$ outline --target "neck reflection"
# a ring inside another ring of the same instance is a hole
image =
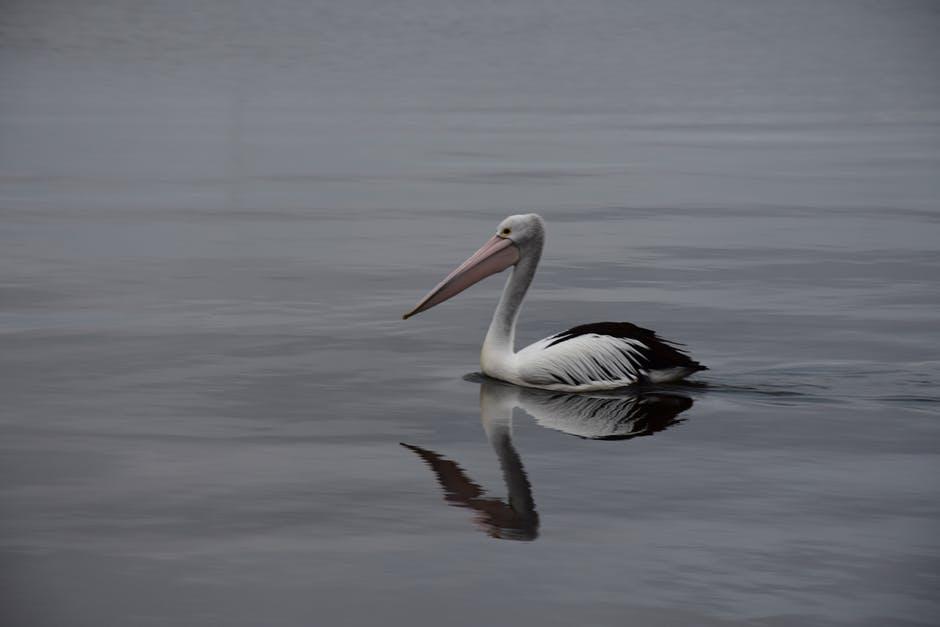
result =
[[[527,474],[512,441],[513,410],[518,407],[534,418],[539,425],[584,439],[607,440],[622,440],[654,434],[683,421],[677,417],[694,404],[691,398],[672,392],[637,391],[628,393],[583,395],[561,393],[514,386],[490,379],[483,379],[480,388],[481,421],[488,439],[498,458],[508,495],[506,499],[486,496],[483,488],[469,478],[458,464],[433,451],[413,445],[402,443],[404,447],[416,453],[431,469],[444,492],[445,501],[454,506],[474,510],[476,524],[492,538],[531,541],[539,536],[539,519]]]

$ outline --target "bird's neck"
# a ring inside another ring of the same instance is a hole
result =
[[[515,328],[523,300],[535,274],[542,250],[542,241],[539,239],[528,243],[519,260],[513,268],[504,288],[494,314],[483,345],[484,362],[490,359],[505,360],[514,355]],[[484,372],[488,369],[484,363]]]

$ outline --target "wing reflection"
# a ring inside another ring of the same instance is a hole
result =
[[[587,439],[616,440],[651,435],[681,422],[678,415],[691,407],[694,402],[689,397],[672,393],[646,392],[616,396],[563,394],[533,389],[520,389],[518,396],[518,405],[542,426]]]
[[[542,426],[587,439],[614,440],[650,435],[681,422],[678,415],[692,406],[692,399],[680,394],[660,392],[639,392],[603,395],[577,395],[518,387],[487,379],[481,382],[480,397],[481,420],[489,441],[498,458],[509,496],[505,500],[486,496],[482,487],[470,479],[459,465],[433,451],[413,445],[402,443],[404,447],[417,454],[433,471],[448,503],[455,506],[474,510],[476,523],[491,537],[516,540],[533,540],[538,537],[539,521],[530,485],[521,460],[512,442],[512,414],[516,407],[523,409]]]

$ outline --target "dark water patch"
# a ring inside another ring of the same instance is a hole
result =
[[[58,291],[21,285],[1,285],[0,290],[0,316],[7,312],[48,308],[68,299],[69,294]]]
[[[931,397],[925,396],[918,396],[900,395],[890,396],[879,396],[873,397],[873,400],[888,402],[893,403],[898,403],[906,405],[931,405],[940,403],[940,396]]]

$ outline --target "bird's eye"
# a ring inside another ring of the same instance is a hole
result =
[[[503,230],[502,228],[501,234],[505,236],[509,235],[511,233],[511,229],[509,228],[504,228]]]

